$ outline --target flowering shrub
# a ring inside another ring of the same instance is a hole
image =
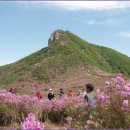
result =
[[[66,117],[70,116],[74,117],[74,121],[78,120],[82,119],[81,113],[82,113],[86,110],[88,106],[86,102],[84,102],[84,98],[82,97],[72,97],[70,98],[65,96],[64,98],[57,98],[59,99],[49,101],[48,99],[43,99],[39,101],[36,97],[24,96],[20,96],[4,91],[6,90],[1,90],[0,93],[0,111],[2,111],[2,113],[0,113],[0,118],[1,116],[0,122],[2,122],[1,125],[7,125],[11,124],[11,126],[14,122],[19,123],[22,121],[23,122],[27,114],[31,112],[35,114],[41,121],[45,121],[49,119],[51,122],[56,123],[62,123],[66,121]],[[80,119],[78,117],[80,114]]]
[[[63,124],[62,125],[67,123],[67,126],[77,128],[81,127],[92,128],[129,128],[130,126],[130,83],[125,81],[125,79],[123,75],[119,73],[119,74],[114,75],[116,76],[110,80],[112,81],[106,81],[105,86],[103,89],[97,89],[95,93],[96,104],[96,108],[91,108],[89,104],[83,99],[85,98],[81,96],[69,97],[64,96],[63,98],[58,98],[54,100],[49,101],[48,99],[43,99],[39,100],[35,97],[25,96],[27,95],[21,96],[9,93],[4,90],[0,90],[0,125],[4,125],[5,126],[9,125],[13,125],[13,123],[18,123],[19,125],[22,121],[23,122],[22,127],[24,129],[28,127],[29,128],[30,126],[30,129],[34,126],[38,128],[43,128],[40,124],[40,122],[35,121],[35,116],[39,119],[39,121],[43,122],[47,120],[49,120],[54,123],[61,124]],[[35,115],[34,117],[34,115],[28,113],[34,113]],[[29,116],[26,118],[27,114]]]
[[[73,119],[72,117],[68,116],[66,119],[67,122],[69,126],[70,126]]]
[[[39,123],[41,122],[37,121],[36,120],[35,115],[33,113],[29,113],[27,118],[26,119],[21,125],[21,129],[24,130],[43,130],[44,128],[44,126]]]
[[[95,119],[98,119],[101,126],[101,127],[114,128],[129,128],[130,126],[130,107],[129,103],[130,99],[130,84],[126,82],[125,83],[124,77],[121,73],[117,74],[116,75],[112,80],[111,82],[106,81],[105,88],[102,90],[97,90],[97,94],[96,99],[97,102],[96,115]]]

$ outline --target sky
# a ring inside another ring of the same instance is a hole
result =
[[[18,1],[10,2],[0,2],[0,66],[14,62],[31,54],[32,53],[37,51],[43,48],[48,46],[48,40],[52,32],[58,29],[68,30],[77,35],[83,39],[91,43],[111,48],[120,52],[130,57],[130,25],[129,27],[130,19],[130,1],[43,1],[26,1],[22,2]]]

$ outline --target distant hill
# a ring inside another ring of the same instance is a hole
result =
[[[112,73],[121,72],[128,76],[130,76],[130,57],[127,56],[116,51],[112,49],[101,46],[94,45],[89,43],[70,32],[61,30],[55,30],[51,35],[51,36],[48,41],[48,47],[42,49],[16,62],[5,66],[0,67],[0,82],[10,84],[8,83],[21,82],[31,82],[35,80],[48,82],[52,79],[54,79],[63,75],[67,77],[72,76],[76,74],[75,72],[79,72],[79,74],[83,72],[87,72],[89,74],[94,74],[94,71],[97,70],[104,72]]]

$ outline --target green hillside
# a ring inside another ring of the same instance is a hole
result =
[[[0,67],[0,82],[5,83],[23,82],[25,81],[30,82],[35,80],[48,82],[49,80],[67,72],[69,67],[70,68],[75,68],[76,70],[76,67],[81,65],[82,64],[86,69],[93,68],[93,67],[110,73],[121,72],[128,76],[130,76],[130,58],[116,51],[109,48],[104,47],[91,44],[87,42],[75,35],[68,31],[58,30],[51,35],[51,36],[49,40],[49,44],[48,47],[44,48],[39,51],[32,54],[12,64]]]

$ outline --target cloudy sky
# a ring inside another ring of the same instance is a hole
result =
[[[50,35],[54,30],[59,29],[69,30],[87,41],[91,43],[99,45],[108,47],[116,50],[130,57],[130,25],[129,27],[130,19],[130,2],[128,1],[69,1],[57,1],[35,2],[29,2],[25,1],[23,2],[18,2],[0,2],[0,65],[7,64],[18,60],[26,56],[47,46],[48,44],[48,39]]]

